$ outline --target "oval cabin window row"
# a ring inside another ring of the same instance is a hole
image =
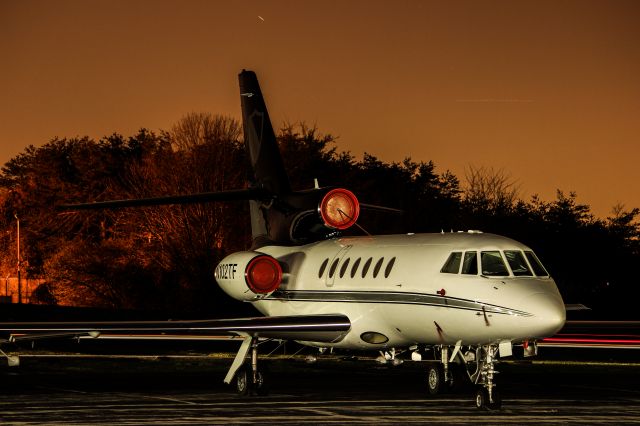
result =
[[[373,278],[377,278],[384,267],[383,278],[388,278],[392,270],[395,263],[396,257],[392,257],[385,265],[385,258],[381,257],[374,262],[374,257],[369,257],[363,263],[363,258],[359,257],[352,262],[350,256],[345,259],[335,258],[329,266],[330,259],[325,259],[321,264],[318,275],[319,279],[323,277],[328,266],[328,278],[332,279],[335,277],[343,278],[347,276],[353,279],[359,276],[362,278],[366,278],[373,264],[372,275]],[[362,269],[359,268],[362,263]]]

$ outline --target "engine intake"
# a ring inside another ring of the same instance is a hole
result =
[[[246,283],[253,292],[259,294],[265,294],[270,293],[276,290],[280,284],[282,279],[282,270],[277,260],[270,256],[266,255],[259,255],[250,261],[246,268],[245,275]]]
[[[319,212],[325,226],[340,230],[345,230],[355,224],[358,218],[360,210],[360,205],[355,195],[349,190],[341,188],[337,188],[326,193],[319,205]]]

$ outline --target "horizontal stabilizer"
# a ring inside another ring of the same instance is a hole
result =
[[[366,210],[376,211],[389,213],[402,214],[404,213],[404,211],[398,209],[387,207],[369,204],[360,203],[360,208]]]
[[[235,190],[216,192],[212,192],[184,195],[170,196],[140,199],[129,199],[76,204],[70,204],[60,205],[55,208],[62,211],[77,210],[115,209],[117,208],[136,207],[178,204],[203,203],[217,201],[261,200],[265,197],[265,192],[258,189],[244,189],[240,190]]]

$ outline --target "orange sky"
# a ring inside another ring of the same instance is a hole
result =
[[[577,191],[579,201],[589,204],[597,215],[604,217],[618,201],[628,208],[640,207],[640,2],[634,1],[361,1],[68,1],[0,1],[0,164],[5,162],[31,144],[40,145],[55,137],[90,136],[96,138],[116,132],[131,136],[138,128],[167,129],[188,111],[206,111],[240,117],[237,75],[242,68],[257,71],[276,128],[284,121],[316,123],[321,132],[339,136],[338,147],[360,157],[366,151],[386,161],[398,161],[409,155],[415,160],[433,160],[440,171],[450,169],[462,179],[467,166],[502,168],[520,183],[523,198],[536,193],[553,200],[557,188]]]

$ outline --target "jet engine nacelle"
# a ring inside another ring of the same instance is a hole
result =
[[[299,244],[326,238],[337,231],[346,230],[355,224],[359,216],[360,206],[358,199],[351,191],[341,188],[324,188],[304,193],[298,193],[288,199],[289,205],[300,210],[294,218],[290,219],[289,236],[290,240]]]
[[[235,252],[224,258],[215,269],[215,278],[222,290],[235,299],[243,301],[251,301],[265,297],[275,291],[282,282],[282,269],[278,261],[271,256],[253,251]]]
[[[342,230],[347,229],[356,223],[360,210],[359,202],[354,194],[349,190],[341,188],[335,188],[326,193],[320,202],[318,208],[320,216],[326,227]]]

